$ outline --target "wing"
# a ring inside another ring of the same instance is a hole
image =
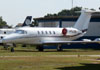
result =
[[[50,45],[63,44],[88,44],[92,43],[90,44],[95,43],[100,44],[100,41],[45,41],[43,42],[42,43],[42,44],[47,45],[51,44]]]

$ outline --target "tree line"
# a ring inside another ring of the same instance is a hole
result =
[[[10,28],[12,27],[8,25],[6,21],[5,22],[1,16],[0,18],[0,28]]]
[[[76,13],[76,11],[81,11],[82,9],[82,7],[76,7],[69,9],[65,9],[57,13],[52,14],[48,14],[43,17],[53,17],[66,16],[79,16],[80,14],[81,13]],[[92,9],[90,10],[94,10],[96,9]]]
[[[48,14],[44,16],[44,18],[49,17],[53,17],[66,16],[79,16],[80,14],[81,13],[76,13],[76,11],[81,11],[82,7],[76,7],[69,9],[65,9],[57,13],[52,14]],[[8,25],[7,22],[2,19],[2,17],[0,17],[0,28],[2,28],[6,27],[10,28],[11,26]],[[33,27],[39,25],[37,23],[33,21],[32,25],[31,26]],[[18,26],[20,27],[22,25],[17,24],[19,25],[15,25]],[[96,9],[91,9],[94,10]]]

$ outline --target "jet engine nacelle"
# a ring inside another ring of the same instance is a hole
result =
[[[62,30],[62,34],[65,36],[73,36],[81,33],[83,32],[79,30],[74,28],[63,28]]]
[[[64,28],[62,29],[62,33],[64,36],[67,35],[67,30],[68,29]]]

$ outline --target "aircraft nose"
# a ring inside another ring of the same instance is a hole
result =
[[[9,35],[5,37],[2,39],[2,43],[13,43],[15,41],[16,35],[12,34],[10,35]]]
[[[6,37],[2,39],[2,43],[10,43],[12,39],[13,38],[7,37]]]

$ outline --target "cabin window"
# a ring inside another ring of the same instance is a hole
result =
[[[47,33],[49,32],[45,31],[46,34],[49,34]]]
[[[6,32],[3,33],[6,34]]]
[[[40,34],[39,30],[38,33],[39,34]]]
[[[22,34],[27,34],[27,32],[23,30],[16,30],[15,33]]]
[[[53,34],[55,34],[55,31],[53,31]]]
[[[49,32],[51,34],[52,34],[50,30]]]
[[[42,33],[43,34],[44,34],[43,30]]]

